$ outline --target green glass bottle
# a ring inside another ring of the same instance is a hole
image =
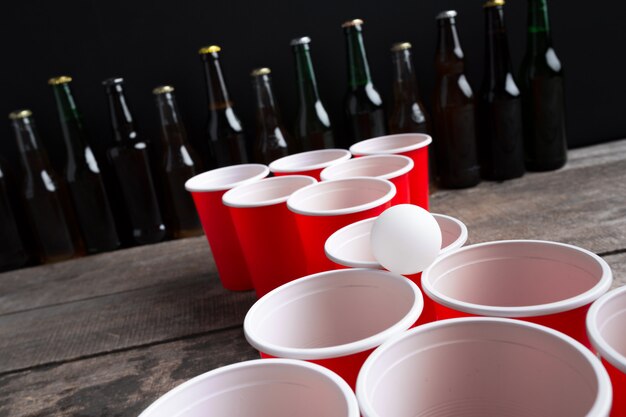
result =
[[[310,38],[305,36],[291,40],[291,45],[295,56],[297,85],[299,102],[295,125],[295,139],[301,146],[303,151],[314,150],[328,148],[333,148],[335,144],[333,132],[328,114],[319,96],[317,84],[310,53]]]
[[[520,74],[524,115],[525,149],[526,166],[529,171],[546,171],[561,168],[567,161],[567,147],[565,121],[563,68],[552,45],[549,24],[547,4],[547,0],[528,0],[528,20],[527,47],[525,56],[522,63]]]
[[[374,86],[371,77],[362,34],[362,27],[364,22],[360,19],[355,19],[342,24],[346,38],[348,65],[348,89],[345,96],[344,105],[347,129],[347,146],[362,140],[387,134],[387,123],[382,98]]]
[[[84,239],[87,252],[93,253],[117,249],[120,245],[120,240],[117,233],[116,226],[101,176],[99,167],[91,148],[84,127],[82,117],[79,112],[70,87],[72,78],[67,76],[53,77],[48,82],[52,87],[56,103],[66,150],[66,160],[64,172],[65,180],[68,186],[69,192]]]

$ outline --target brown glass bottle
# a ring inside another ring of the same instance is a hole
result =
[[[209,111],[206,130],[210,153],[209,158],[210,166],[219,167],[250,162],[248,155],[249,148],[241,123],[234,110],[232,101],[229,95],[221,68],[219,57],[220,47],[213,45],[207,47],[203,47],[199,51],[203,61],[207,89],[208,107]]]
[[[348,65],[348,80],[349,84],[344,101],[344,109],[347,128],[347,146],[362,140],[385,135],[387,131],[387,123],[382,98],[374,86],[372,80],[363,40],[362,30],[363,20],[355,19],[342,24],[346,38]]]
[[[268,164],[273,161],[289,154],[289,148],[291,140],[282,122],[279,110],[274,97],[270,76],[271,72],[269,68],[259,68],[252,71],[253,84],[255,91],[257,103],[256,120],[257,131],[255,149],[255,161],[258,163]]]
[[[116,180],[116,186],[120,193],[129,218],[132,231],[132,238],[138,244],[146,244],[159,242],[165,238],[166,231],[158,201],[150,166],[148,142],[140,138],[135,128],[134,121],[124,93],[122,78],[113,78],[102,81],[107,93],[113,134],[114,144],[107,149],[107,156]]]
[[[490,0],[484,5],[485,19],[485,72],[479,102],[479,135],[478,150],[482,177],[488,180],[502,181],[522,176],[525,171],[524,162],[522,104],[520,92],[514,79],[509,52],[503,12],[504,0]]]
[[[22,196],[27,217],[34,236],[37,253],[42,263],[56,262],[73,258],[84,255],[85,251],[78,227],[65,185],[52,169],[45,152],[41,146],[30,110],[21,110],[9,114],[12,123],[20,155],[23,174]]]
[[[103,184],[98,164],[88,142],[81,115],[78,110],[70,87],[71,77],[61,76],[50,79],[48,83],[52,86],[62,129],[62,134],[66,150],[66,160],[64,172],[65,179],[88,254],[117,249],[120,244],[113,215],[109,205],[109,200]]]
[[[30,252],[26,245],[23,230],[20,230],[20,225],[15,211],[16,207],[12,203],[12,191],[6,175],[0,163],[0,261],[0,272],[18,268],[26,265],[31,260]]]
[[[435,66],[436,78],[433,99],[433,118],[437,142],[435,146],[440,185],[445,188],[461,188],[472,187],[480,182],[480,172],[477,160],[476,145],[476,127],[475,123],[476,113],[474,93],[465,75],[464,55],[456,28],[456,12],[451,10],[442,12],[436,17],[438,28],[438,39],[435,57]]]
[[[162,158],[160,170],[165,197],[164,202],[164,213],[169,231],[174,238],[181,238],[202,235],[202,228],[191,196],[185,189],[184,184],[190,178],[201,172],[199,165],[199,159],[189,145],[185,129],[180,117],[174,93],[174,88],[170,86],[160,86],[153,90],[159,115],[161,127],[161,134]]]

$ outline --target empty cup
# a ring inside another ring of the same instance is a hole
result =
[[[362,417],[522,417],[539,416],[562,417],[607,417],[611,406],[611,388],[609,379],[599,360],[583,346],[573,339],[549,328],[517,320],[490,318],[461,318],[432,323],[412,329],[386,342],[371,354],[364,364],[358,377],[356,392]]]
[[[361,365],[374,348],[390,338],[410,328],[418,318],[423,308],[423,298],[417,286],[403,276],[384,271],[365,269],[344,269],[317,274],[301,278],[284,285],[267,294],[251,307],[244,321],[245,335],[250,344],[261,352],[262,357],[277,357],[312,361],[333,370],[353,386]]]
[[[283,284],[307,274],[304,246],[297,228],[295,216],[287,207],[286,202],[289,196],[296,190],[318,182],[310,176],[293,175],[280,177],[269,178],[236,187],[223,194],[223,202],[229,208],[249,272],[258,297]]]
[[[327,167],[328,167],[351,158],[351,153],[344,149],[324,149],[304,152],[291,155],[278,159],[269,164],[270,171],[276,176],[293,175],[308,175],[320,181],[320,172]]]
[[[253,288],[251,277],[243,259],[243,252],[239,243],[229,210],[222,204],[222,197],[225,192],[237,186],[265,178],[270,172],[267,166],[259,164],[242,164],[212,170],[195,176],[185,182],[185,189],[191,193],[201,222],[212,252],[222,285],[228,290],[248,290]]]
[[[585,326],[585,317],[590,305],[610,288],[612,280],[611,269],[602,258],[586,250],[570,245],[555,242],[528,240],[512,240],[482,243],[465,247],[438,258],[422,275],[422,289],[435,303],[437,319],[475,315],[516,318],[548,326],[571,336],[589,347]]]
[[[336,179],[342,179],[356,177],[374,177],[389,180],[396,186],[396,195],[392,201],[392,205],[410,203],[410,183],[409,178],[415,162],[410,158],[402,155],[373,155],[344,161],[324,169],[320,174],[320,178],[325,181]]]
[[[599,353],[612,381],[613,393],[613,407],[611,411],[611,416],[616,417],[626,416],[626,286],[608,292],[593,303],[589,310],[587,317],[587,330],[590,341],[595,351]]]
[[[253,360],[222,367],[198,376],[176,387],[161,397],[140,414],[140,417],[228,417],[243,416],[266,417],[359,417],[357,402],[351,389],[343,380],[329,370],[317,365],[301,361],[281,359]]]
[[[428,162],[428,146],[432,141],[430,135],[414,133],[383,136],[358,142],[350,147],[351,153],[356,157],[371,155],[388,154],[400,154],[411,158],[414,162],[414,167],[411,171],[410,176],[410,193],[411,203],[428,210],[429,173]]]
[[[306,246],[305,250],[307,261],[308,273],[314,273],[334,269],[339,267],[327,258],[324,251],[325,240],[333,233],[344,226],[360,220],[376,216],[389,207],[396,192],[395,186],[389,180],[367,177],[358,177],[348,179],[325,181],[305,187],[297,191],[288,199],[287,204],[290,210],[295,213],[301,237]]]

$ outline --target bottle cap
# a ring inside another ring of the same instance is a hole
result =
[[[125,83],[123,78],[110,78],[103,81],[102,80],[102,85],[107,86],[111,86]]]
[[[361,19],[352,19],[354,20],[347,21],[342,24],[342,28],[346,28],[351,27],[360,26],[364,24],[364,21]]]
[[[216,45],[209,45],[211,46],[206,46],[199,49],[198,53],[201,55],[217,53],[221,51],[221,47],[220,47]]]
[[[485,8],[501,6],[503,6],[505,5],[505,1],[503,0],[489,0],[482,6]]]
[[[72,77],[68,76],[57,76],[59,77],[54,77],[49,79],[48,82],[49,85],[57,85],[69,83],[72,81]]]
[[[32,116],[32,111],[27,109],[23,109],[21,110],[17,110],[9,114],[9,119],[14,120],[16,120],[26,118]]]
[[[252,71],[251,74],[252,77],[256,77],[264,75],[267,75],[271,73],[271,70],[268,68],[264,67],[262,68],[257,68]]]
[[[167,85],[162,85],[164,86],[159,86],[154,88],[152,92],[153,92],[154,95],[158,95],[162,94],[169,93],[173,92],[175,90],[174,87]]]
[[[393,52],[397,52],[405,50],[411,49],[412,47],[411,43],[407,42],[402,42],[400,43],[396,43],[392,45],[391,50]]]
[[[436,19],[448,19],[453,18],[457,16],[457,12],[454,10],[447,10],[439,13],[436,17]]]
[[[302,36],[304,37],[295,38],[290,41],[290,45],[292,46],[303,45],[309,44],[311,42],[311,38],[307,36]]]

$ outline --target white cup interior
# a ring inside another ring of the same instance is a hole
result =
[[[347,160],[324,169],[320,174],[320,178],[325,181],[329,180],[356,177],[374,177],[386,179],[390,179],[395,178],[408,172],[413,168],[414,164],[413,159],[400,155],[373,155],[364,157]]]
[[[363,417],[412,417],[416,416],[459,417],[518,417],[541,416],[567,417],[578,416],[607,416],[611,403],[611,390],[608,376],[597,358],[575,340],[545,327],[509,319],[481,318],[466,318],[441,321],[418,327],[384,344],[369,357],[362,368],[357,381],[357,396]]]
[[[269,167],[272,172],[285,173],[322,169],[331,165],[351,158],[351,153],[344,149],[324,149],[304,152],[287,156],[276,160],[270,163]]]
[[[226,192],[223,197],[223,203],[228,206],[241,208],[267,206],[286,202],[289,196],[299,189],[317,182],[314,178],[308,176],[298,175],[286,176],[270,178],[238,186]]]
[[[397,154],[412,151],[427,146],[432,142],[432,138],[428,135],[424,134],[411,133],[409,134],[400,134],[377,137],[359,142],[350,147],[350,151],[354,156],[365,155],[388,154]]]
[[[289,209],[294,212],[306,215],[319,216],[341,215],[363,211],[376,207],[389,201],[396,195],[396,189],[393,183],[382,179],[366,177],[355,178],[327,181],[322,182],[305,187],[293,193],[287,202]]]
[[[261,164],[240,164],[212,170],[199,174],[186,181],[185,186],[186,190],[192,192],[206,192],[227,190],[246,183],[264,178],[269,174],[269,168]]]
[[[569,245],[554,242],[518,240],[491,242],[466,247],[438,258],[422,275],[422,285],[426,293],[437,302],[458,310],[472,314],[511,317],[527,317],[558,313],[589,304],[606,292],[611,285],[612,277],[610,269],[604,260],[589,251]]]
[[[373,348],[392,336],[409,328],[417,319],[423,308],[423,299],[416,285],[404,277],[384,271],[361,269],[346,269],[320,273],[296,280],[282,286],[265,295],[249,311],[243,324],[247,340],[260,351],[274,356],[298,359],[323,359],[357,353]]]
[[[354,395],[346,383],[335,374],[317,365],[299,361],[272,359],[243,362],[217,369],[194,378],[168,392],[143,412],[139,417],[223,417],[244,416],[267,417],[292,417],[296,416],[313,417],[325,416],[336,417],[358,417],[358,408]]]
[[[598,352],[611,364],[625,374],[626,372],[626,287],[625,285],[606,294],[595,302],[591,307],[588,313],[587,322],[587,328],[591,343]]]

